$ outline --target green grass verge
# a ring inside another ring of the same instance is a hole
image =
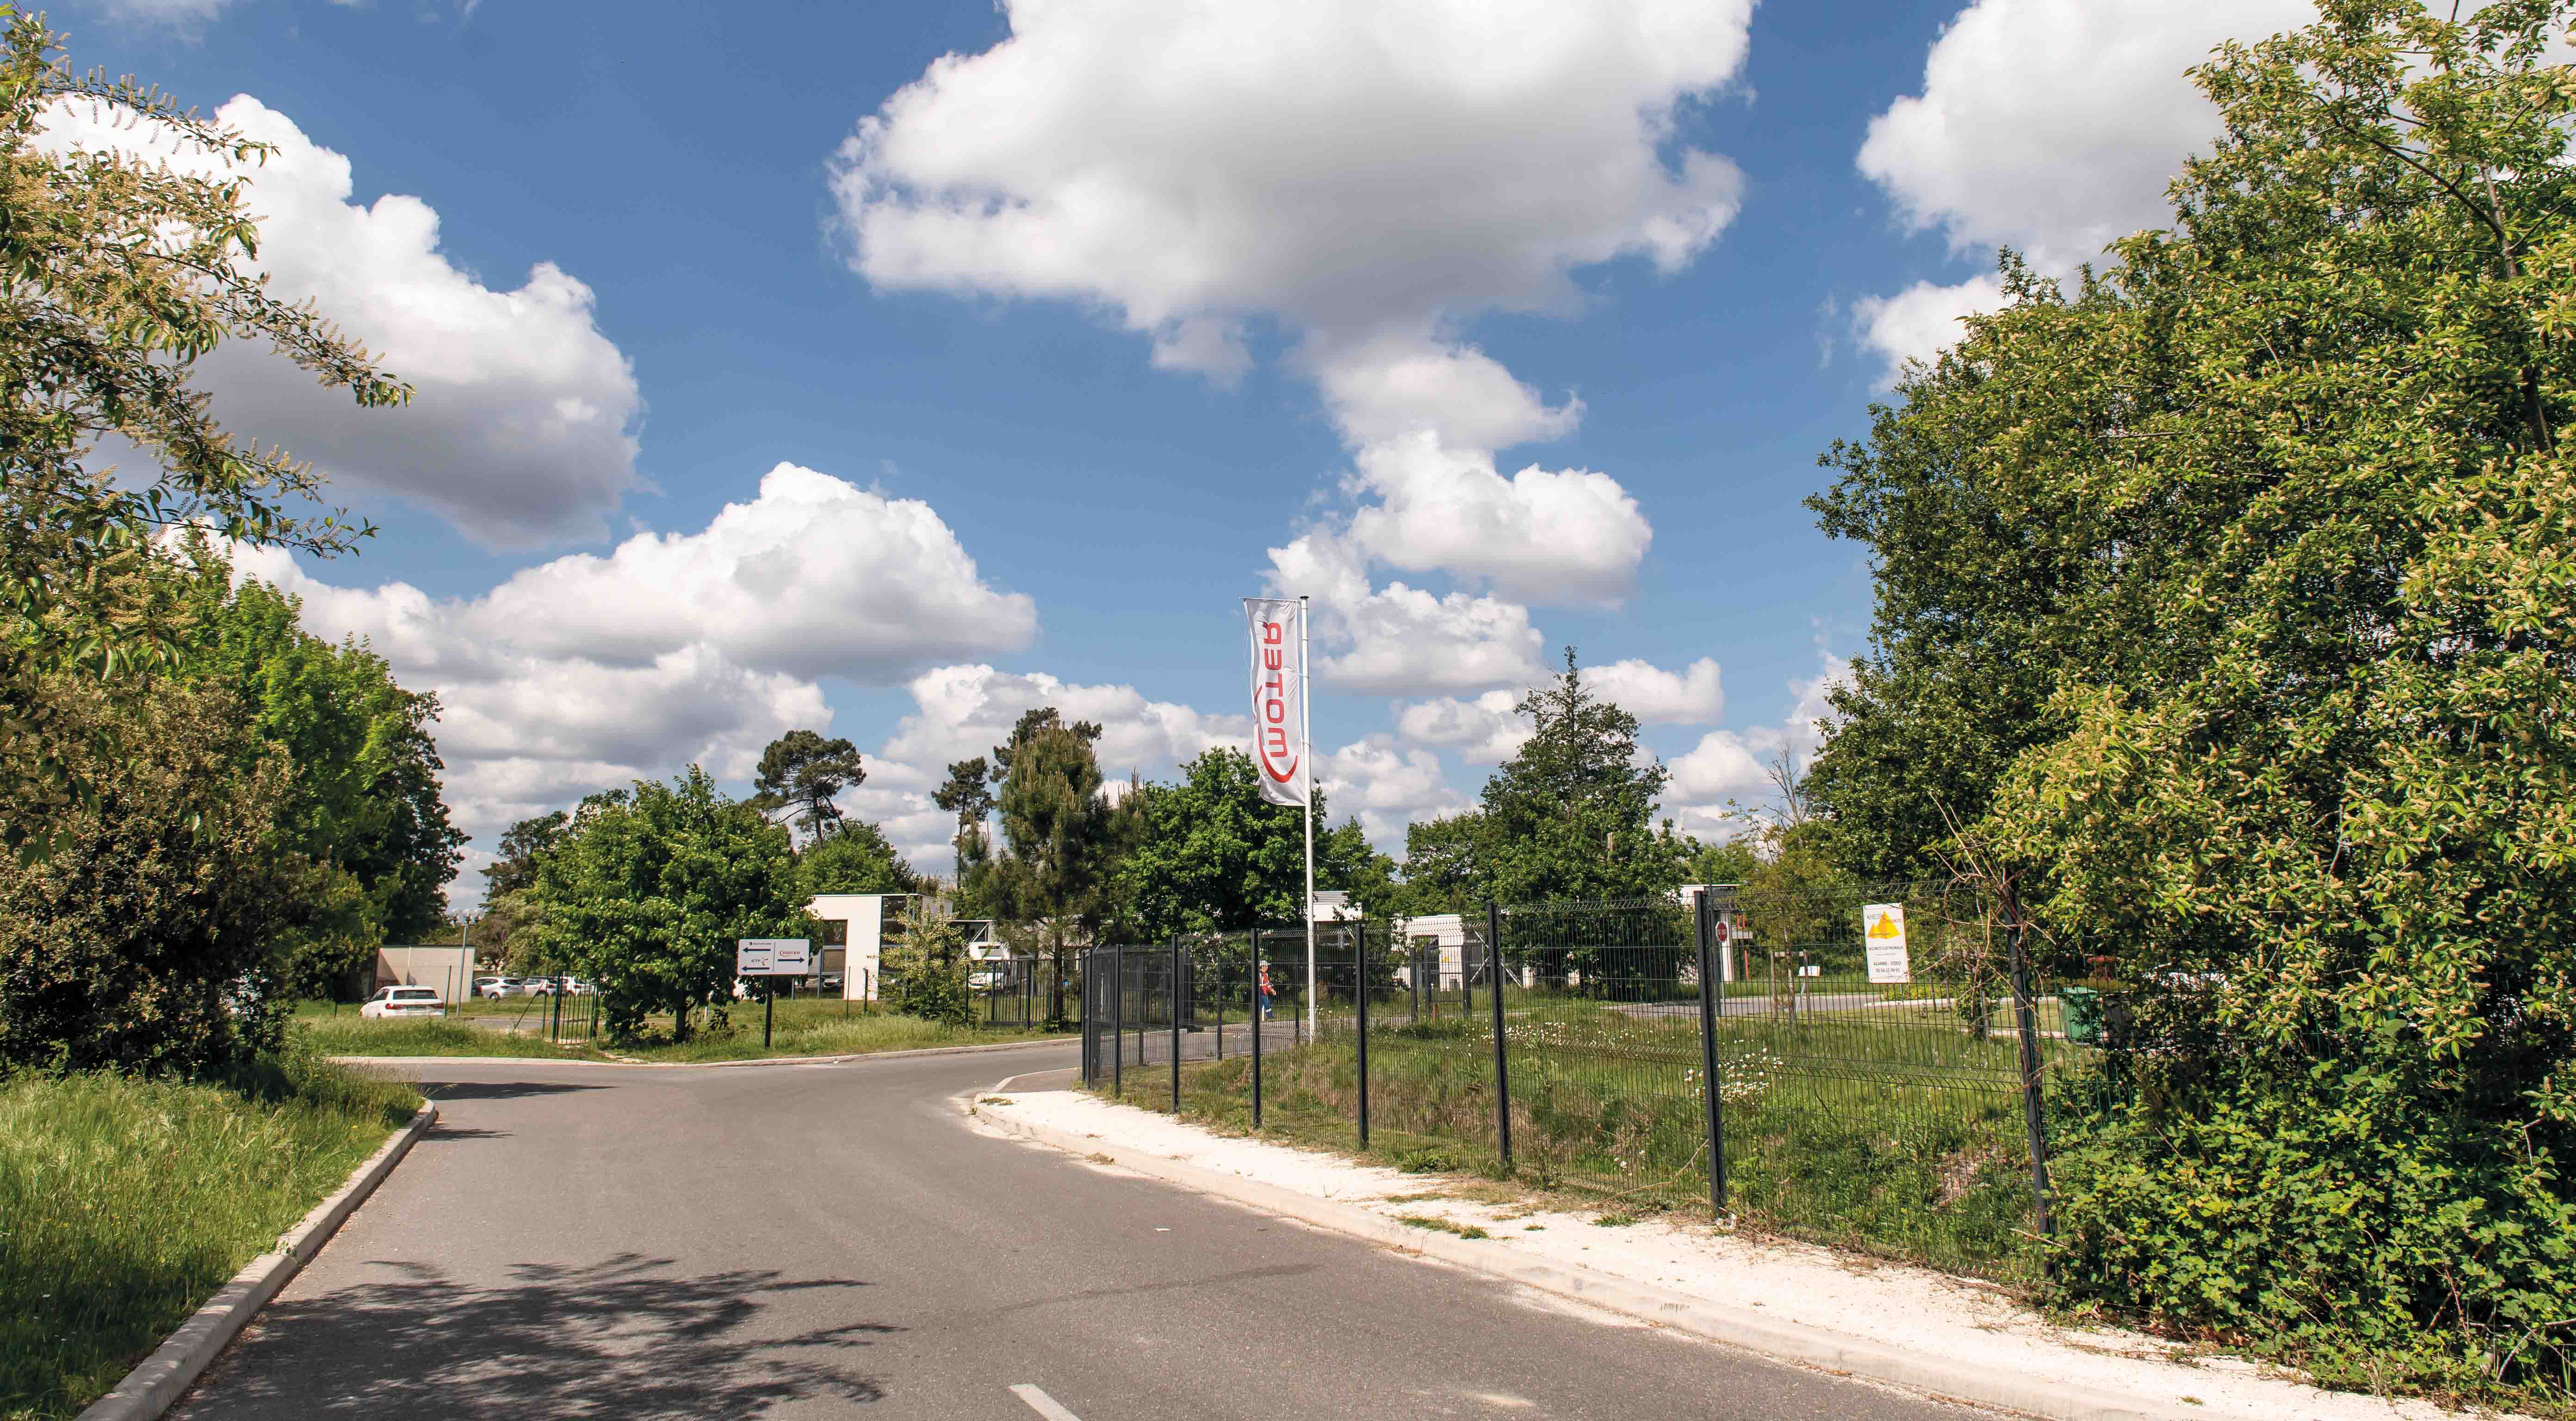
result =
[[[2015,1041],[2007,1034],[1972,1035],[1951,1005],[1891,1006],[1845,1020],[1803,1018],[1794,1026],[1766,1015],[1722,1021],[1719,1041],[1731,1209],[1746,1227],[2010,1281],[2036,1280]],[[1507,997],[1515,1182],[1586,1197],[1597,1210],[1707,1212],[1708,1154],[1696,1017],[1631,1016],[1589,1002]],[[1489,1027],[1463,1020],[1371,1031],[1371,1157],[1413,1172],[1462,1172],[1499,1178]],[[1349,1152],[1356,1148],[1357,1070],[1351,1039],[1328,1019],[1325,1044],[1271,1054],[1264,1065],[1265,1133],[1294,1143]],[[1239,1057],[1184,1069],[1183,1110],[1224,1129],[1249,1130],[1249,1061]],[[1129,1100],[1159,1109],[1169,1097],[1159,1068],[1129,1081]]]
[[[300,1018],[291,1031],[322,1054],[340,1056],[498,1056],[550,1059],[607,1059],[585,1042],[550,1043],[538,1035],[489,1029],[460,1020],[427,1019],[365,1020],[346,1015],[336,1018]]]
[[[489,1011],[443,1019],[367,1020],[351,1015],[298,1014],[298,1036],[326,1054],[350,1056],[497,1056],[545,1059],[618,1060],[688,1063],[850,1054],[1048,1039],[1047,1032],[952,1027],[904,1015],[867,1011],[849,1012],[835,999],[805,998],[779,1001],[769,1047],[762,1044],[762,1007],[756,1003],[735,1003],[721,1028],[703,1021],[687,1042],[670,1042],[668,1017],[649,1023],[645,1040],[626,1044],[597,1043],[577,1037],[551,1043],[541,1034],[543,1018],[532,1012],[521,1019],[518,1000],[492,1004]]]
[[[299,1051],[244,1072],[227,1084],[142,1080],[102,1074],[0,1078],[0,1417],[23,1421],[72,1417],[124,1375],[225,1282],[335,1189],[420,1103],[409,1086],[365,1079]]]
[[[702,1029],[685,1043],[660,1042],[618,1049],[620,1055],[646,1060],[673,1062],[711,1062],[785,1056],[839,1055],[1049,1039],[1049,1033],[955,1027],[905,1015],[870,1013],[841,1017],[837,1002],[780,1002],[771,1047],[763,1050],[761,1012],[758,1004],[736,1005],[729,1026],[721,1031]]]

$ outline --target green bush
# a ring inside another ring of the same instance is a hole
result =
[[[314,868],[283,843],[277,825],[288,787],[288,769],[242,726],[240,703],[228,693],[173,685],[148,700],[119,704],[92,690],[57,681],[46,688],[61,746],[94,792],[86,802],[51,804],[42,790],[0,776],[0,819],[13,819],[51,847],[43,856],[0,855],[0,1065],[68,1070],[118,1068],[191,1074],[227,1068],[275,1042],[279,1025],[267,1004],[270,950],[316,880]]]
[[[914,900],[916,905],[929,904],[909,916],[900,939],[885,946],[881,955],[883,993],[898,1012],[943,1025],[964,1026],[972,1022],[972,1002],[968,978],[970,967],[963,931],[947,919],[945,906],[933,900]]]
[[[2576,470],[2564,440],[2575,411],[2576,87],[2552,51],[2576,17],[2572,0],[2428,6],[2417,0],[2328,0],[2307,29],[2218,51],[2195,74],[2224,123],[2170,187],[2173,220],[2119,241],[2102,264],[2063,284],[2006,260],[2003,300],[1933,363],[1911,367],[1863,444],[1836,446],[1824,526],[1871,545],[1879,597],[1871,650],[1842,690],[1814,779],[1837,852],[1872,877],[1958,863],[2017,890],[2044,968],[2130,982],[2111,1091],[2109,1114],[2066,1127],[2065,1273],[2082,1298],[2390,1387],[2560,1386],[2576,1301],[2564,1257],[2576,1191],[2557,1162],[2576,1154]]]
[[[2461,1101],[2412,1088],[2395,1072],[2320,1063],[2302,1078],[2235,1078],[2186,1109],[2158,1108],[2154,1100],[2085,1110],[2082,1087],[2059,1113],[2060,1285],[2070,1299],[2141,1312],[2188,1333],[2216,1336],[2300,1364],[2330,1380],[2381,1389],[2397,1376],[2436,1390],[2475,1393],[2499,1381],[2569,1384],[2568,1320],[2576,1317],[2576,1215],[2555,1160],[2529,1148],[2511,1123],[2463,1109]]]

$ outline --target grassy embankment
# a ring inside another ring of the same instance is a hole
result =
[[[684,1063],[850,1054],[1047,1039],[1047,1032],[953,1027],[895,1013],[848,1009],[836,998],[799,998],[778,1000],[770,1047],[762,1046],[762,1006],[755,1002],[734,1004],[720,1029],[701,1018],[689,1041],[672,1043],[668,1016],[652,1019],[641,1042],[613,1044],[574,1037],[550,1043],[543,1034],[542,1002],[522,1013],[523,998],[488,1003],[445,1019],[363,1020],[345,1007],[335,1016],[309,1003],[298,1011],[300,1037],[327,1054],[357,1056],[491,1056]]]
[[[0,1078],[0,1416],[15,1421],[71,1417],[111,1386],[220,1286],[340,1185],[420,1104],[409,1086],[356,1076],[300,1052],[216,1084],[137,1079],[101,1074]]]
[[[2015,1042],[2007,1031],[1972,1037],[1947,1004],[1926,1004],[1853,1019],[1810,1018],[1793,1027],[1766,1017],[1723,1020],[1719,1047],[1731,1207],[1744,1226],[2010,1280],[2036,1273],[2026,1237],[2029,1203]],[[1707,1152],[1696,1016],[1629,1017],[1586,1001],[1507,997],[1515,1181],[1623,1212],[1708,1209]],[[1372,1156],[1405,1168],[1498,1176],[1489,1029],[1467,1019],[1371,1031]],[[1272,1053],[1264,1063],[1265,1134],[1301,1145],[1353,1152],[1357,1094],[1356,1052],[1328,1021],[1323,1045]],[[1183,1111],[1225,1130],[1249,1130],[1249,1061],[1239,1056],[1184,1069]],[[1169,1100],[1163,1067],[1130,1073],[1128,1099],[1152,1107]]]

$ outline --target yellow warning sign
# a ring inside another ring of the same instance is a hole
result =
[[[1903,906],[1899,904],[1872,904],[1863,906],[1864,942],[1869,982],[1896,984],[1911,982],[1910,957],[1907,948]]]

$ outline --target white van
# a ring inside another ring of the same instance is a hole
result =
[[[413,1016],[433,1016],[442,1014],[444,1004],[436,988],[414,986],[388,986],[379,989],[361,1008],[360,1017],[368,1019],[382,1019]]]

